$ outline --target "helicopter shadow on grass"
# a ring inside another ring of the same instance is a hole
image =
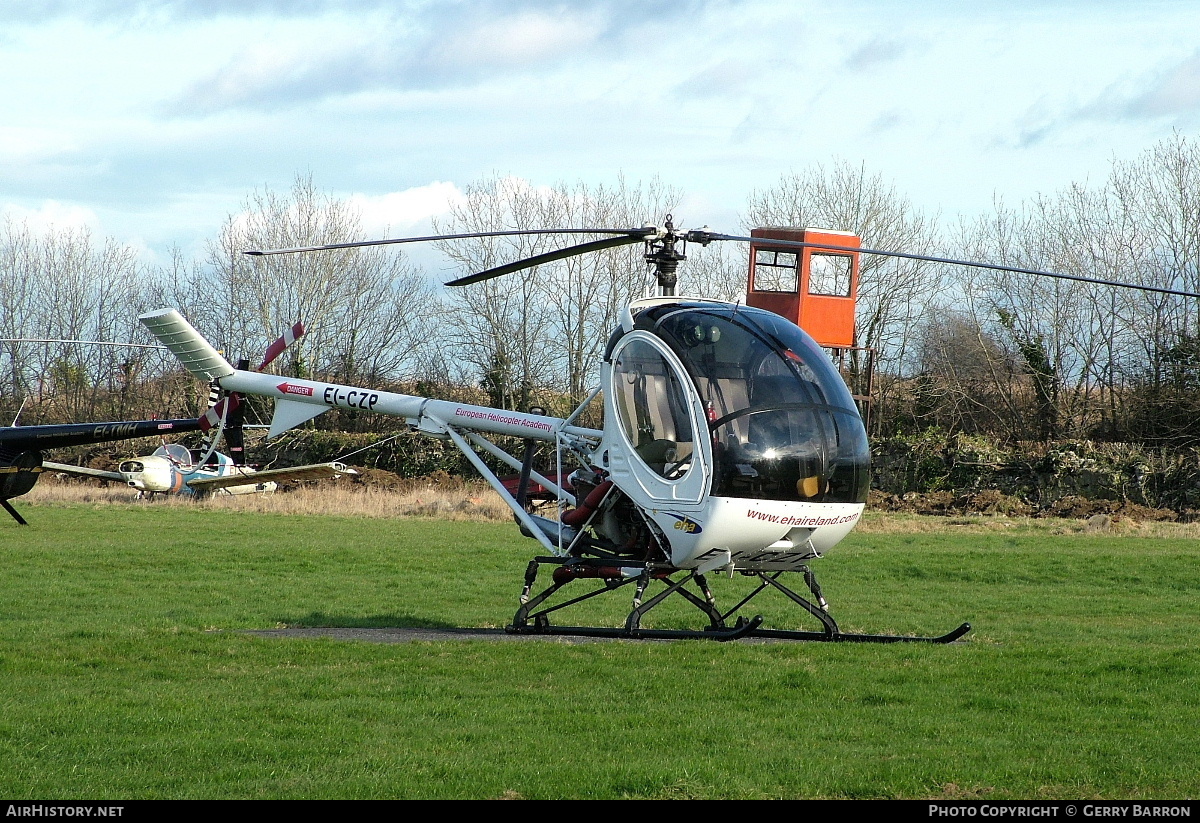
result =
[[[337,641],[360,641],[381,643],[436,642],[472,640],[497,641],[545,641],[572,644],[610,642],[621,638],[521,633],[511,633],[502,628],[462,627],[443,622],[410,615],[331,616],[321,612],[313,612],[303,617],[282,617],[277,620],[277,628],[245,631],[246,634],[267,638],[331,639]],[[628,642],[658,642],[653,639]]]
[[[281,627],[303,629],[331,628],[414,629],[447,630],[458,630],[459,626],[449,623],[409,614],[391,614],[366,616],[330,615],[317,610],[304,616],[281,616],[275,619]]]
[[[317,611],[304,616],[282,616],[276,622],[275,629],[249,630],[243,633],[265,638],[329,639],[336,641],[361,641],[381,643],[402,643],[418,641],[434,642],[450,640],[491,639],[507,639],[515,636],[497,628],[463,628],[440,621],[410,615],[336,616]]]

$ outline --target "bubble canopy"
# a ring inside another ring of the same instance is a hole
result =
[[[677,354],[707,411],[714,456],[711,494],[722,497],[812,502],[865,503],[870,483],[870,451],[863,424],[847,387],[827,355],[803,330],[776,314],[743,306],[686,302],[645,308],[635,316],[635,328],[652,332]]]
[[[153,452],[151,456],[161,457],[165,457],[175,464],[183,466],[190,466],[193,462],[193,458],[191,453],[187,448],[180,444],[176,443],[171,443],[162,445]]]

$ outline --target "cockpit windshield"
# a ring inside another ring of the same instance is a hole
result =
[[[161,446],[153,452],[153,456],[165,457],[174,463],[181,466],[191,466],[194,462],[190,451],[182,445],[177,443],[169,443]]]
[[[637,315],[635,325],[655,333],[678,354],[706,406],[714,453],[713,496],[819,502],[865,502],[869,486],[869,449],[864,428],[849,392],[828,356],[807,334],[780,316],[757,308],[696,304],[648,307]]]

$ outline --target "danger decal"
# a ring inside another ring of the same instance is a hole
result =
[[[312,387],[284,382],[277,386],[278,390],[285,394],[289,394],[305,396],[313,396],[314,392]]]

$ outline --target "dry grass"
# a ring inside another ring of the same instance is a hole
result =
[[[154,500],[138,500],[132,491],[118,486],[102,487],[94,484],[48,479],[40,483],[24,498],[32,503],[106,503],[114,505],[138,505],[201,506],[218,509],[307,515],[315,513],[374,518],[417,517],[484,522],[508,522],[513,518],[510,510],[492,489],[482,484],[465,484],[456,488],[414,486],[405,490],[392,490],[365,486],[339,480],[311,483],[268,494],[216,495],[200,500],[184,496],[161,496]]]
[[[340,480],[304,484],[275,493],[216,496],[201,500],[178,496],[151,501],[139,500],[126,488],[47,477],[24,499],[32,503],[82,503],[124,505],[198,505],[220,509],[305,515],[315,513],[374,518],[417,517],[480,522],[511,522],[513,515],[497,494],[483,482],[420,485],[410,483],[407,488],[385,488]],[[1149,538],[1200,538],[1200,524],[1163,521],[1139,521],[1127,516],[1096,515],[1089,518],[1073,519],[988,514],[943,516],[872,511],[869,507],[855,531],[870,534],[919,534],[926,533],[997,534],[1108,535]]]

